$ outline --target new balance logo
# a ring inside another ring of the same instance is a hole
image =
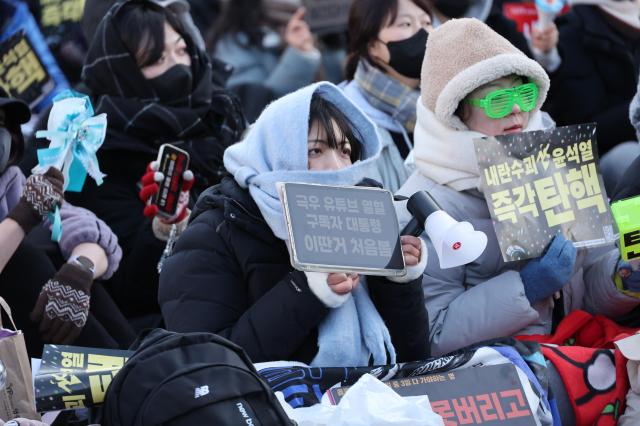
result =
[[[195,394],[194,399],[198,399],[199,398],[207,395],[210,393],[209,388],[209,386],[203,386],[195,388]]]

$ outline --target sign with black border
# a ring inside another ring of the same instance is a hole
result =
[[[325,272],[349,272],[383,276],[404,276],[406,272],[399,234],[399,227],[391,192],[379,188],[323,185],[295,183],[284,183],[281,188],[282,198],[290,241],[291,261],[294,268],[304,271]]]

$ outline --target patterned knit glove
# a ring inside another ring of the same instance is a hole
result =
[[[57,273],[43,287],[35,307],[31,314],[31,319],[40,323],[39,330],[46,342],[61,344],[69,344],[75,340],[86,323],[90,305],[90,293],[93,277],[91,272],[76,265],[67,263],[63,265]]]
[[[56,168],[50,168],[44,175],[31,175],[27,180],[20,200],[7,216],[17,222],[26,233],[42,222],[55,207],[61,205],[64,200],[63,188],[64,184],[64,177]]]

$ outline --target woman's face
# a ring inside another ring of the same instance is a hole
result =
[[[164,27],[164,49],[161,57],[153,64],[141,68],[142,73],[146,79],[152,79],[161,75],[175,65],[182,65],[191,66],[191,59],[188,51],[186,42],[169,24],[165,22]]]
[[[352,165],[351,156],[351,146],[348,140],[345,139],[336,122],[332,120],[333,131],[335,135],[341,138],[339,149],[330,148],[326,131],[322,125],[315,119],[311,124],[308,136],[308,170],[321,171],[339,170],[348,167]]]
[[[431,19],[428,13],[423,10],[410,0],[398,0],[398,11],[395,20],[380,30],[377,40],[369,46],[369,55],[374,59],[384,64],[388,64],[390,60],[390,53],[385,43],[408,39],[417,33],[420,29],[424,29],[429,33],[432,29]]]
[[[510,114],[505,117],[498,119],[490,119],[482,108],[470,105],[466,103],[463,106],[463,122],[470,130],[481,133],[488,136],[495,136],[521,132],[527,127],[530,117],[530,113],[521,111],[519,106],[515,103]],[[466,99],[481,99],[491,92],[500,89],[512,88],[524,83],[520,76],[508,76],[499,79],[480,87],[468,95]]]

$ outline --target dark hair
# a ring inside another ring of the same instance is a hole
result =
[[[185,37],[185,32],[180,22],[174,14],[169,10],[149,1],[128,1],[118,12],[116,26],[125,47],[134,58],[139,68],[154,64],[160,59],[164,50],[165,39],[164,22],[168,23],[174,30],[185,38],[188,46],[191,40]]]
[[[398,0],[354,0],[350,8],[348,24],[348,46],[345,73],[347,80],[352,80],[354,76],[358,63],[361,58],[367,59],[373,66],[377,66],[369,55],[368,50],[371,43],[377,39],[378,35],[381,30],[395,21],[398,11]],[[416,5],[431,15],[428,0],[410,0]]]
[[[245,34],[248,38],[248,46],[261,46],[264,35],[263,27],[266,22],[266,14],[265,7],[262,0],[229,0],[226,3],[220,16],[214,25],[207,37],[207,45],[208,49],[213,50],[217,42],[227,34],[231,35],[235,37],[239,33]]]
[[[362,153],[362,136],[349,120],[339,108],[316,93],[312,97],[310,106],[309,123],[309,128],[315,120],[318,122],[319,126],[325,130],[327,137],[327,145],[333,149],[339,149],[345,140],[349,142],[351,147],[351,161],[355,162],[361,159]],[[336,134],[333,127],[332,120],[337,124],[340,134]]]
[[[6,109],[0,108],[4,115],[3,122],[0,122],[0,127],[4,127],[10,133],[11,137],[10,154],[7,165],[15,165],[19,163],[23,156],[25,147],[25,143],[20,124],[16,121]]]

